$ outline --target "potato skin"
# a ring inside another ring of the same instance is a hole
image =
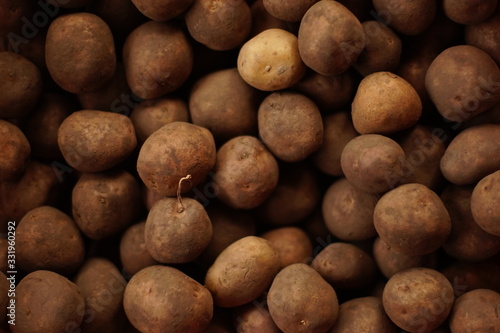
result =
[[[457,1],[443,0],[443,9],[446,16],[455,22],[460,24],[469,25],[481,23],[487,19],[493,14],[498,3],[498,0],[470,1],[472,0],[459,0]]]
[[[338,300],[335,291],[314,269],[307,265],[302,263],[297,263],[286,267],[279,272],[274,279],[268,293],[267,298],[269,310],[271,316],[276,324],[283,332],[288,333],[297,332],[295,333],[305,332],[318,333],[325,332],[332,327],[337,319],[338,313]]]
[[[489,233],[500,237],[500,208],[497,203],[500,202],[500,170],[499,170],[481,179],[476,186],[475,186],[471,196],[471,210],[475,221],[483,230]]]
[[[132,225],[126,229],[121,238],[120,243],[120,260],[123,266],[123,269],[125,273],[131,276],[135,274],[142,269],[146,267],[158,264],[158,263],[149,253],[146,248],[144,231],[145,229],[145,220]]]
[[[494,14],[488,19],[480,23],[466,26],[465,29],[465,40],[467,44],[480,48],[487,53],[496,61],[497,65],[500,65],[500,51],[497,44],[500,42],[500,6],[497,5],[497,8]]]
[[[137,141],[134,128],[132,123],[128,117],[119,114],[108,112],[92,110],[81,110],[73,113],[64,120],[58,130],[58,144],[64,158],[70,166],[82,172],[99,172],[107,170],[117,165],[130,155],[137,145]]]
[[[500,303],[500,294],[492,290],[484,289],[477,289],[463,294],[457,298],[450,314],[450,329],[455,333],[478,332],[496,332],[500,326],[500,319],[498,315],[498,307]]]
[[[148,333],[158,333],[167,331],[174,333],[201,333],[209,324],[213,315],[213,301],[209,291],[197,282],[182,272],[172,267],[155,265],[143,269],[134,275],[125,288],[123,303],[126,315],[134,327],[141,332]]]
[[[308,235],[301,228],[295,227],[280,227],[266,232],[259,237],[261,237],[269,241],[276,249],[280,257],[281,269],[295,263],[308,263],[312,257],[313,253],[312,243]]]
[[[151,19],[155,21],[167,21],[179,15],[187,9],[192,4],[193,0],[169,0],[160,2],[152,0],[132,0],[133,3],[142,14]]]
[[[402,1],[388,0],[373,0],[373,5],[378,14],[383,18],[383,20],[397,31],[406,35],[419,35],[430,26],[436,16],[437,8],[437,4],[435,0],[428,0],[416,2],[409,0],[401,2]]]
[[[31,146],[23,132],[15,125],[7,121],[0,119],[0,146],[2,146],[2,150],[0,152],[0,181],[13,180],[21,176],[24,171],[30,157],[31,151]]]
[[[49,26],[45,47],[46,64],[51,76],[58,85],[65,90],[72,93],[83,93],[97,90],[110,81],[116,71],[116,57],[113,36],[110,29],[104,21],[94,14],[81,12],[69,14],[56,18]],[[82,34],[82,31],[87,31],[87,34]]]
[[[306,12],[312,5],[319,0],[296,0],[285,2],[285,3],[278,0],[264,0],[263,5],[268,12],[275,17],[284,21],[291,22],[296,22],[300,21]]]
[[[239,333],[258,333],[262,332],[269,333],[280,333],[282,332],[275,324],[270,314],[265,300],[259,299],[255,301],[233,309],[234,326]]]
[[[236,307],[252,301],[256,299],[268,288],[280,267],[280,259],[279,255],[270,242],[262,238],[254,236],[247,236],[236,241],[227,247],[217,258],[207,272],[205,279],[205,286],[212,294],[215,304],[220,307]]]

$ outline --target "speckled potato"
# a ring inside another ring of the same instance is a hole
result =
[[[382,18],[383,22],[394,28],[397,31],[406,35],[419,35],[430,26],[434,19],[438,8],[437,1],[433,0],[428,0],[415,2],[410,0],[401,1],[393,0],[373,0],[373,5],[378,15]]]
[[[298,227],[280,227],[267,232],[259,236],[269,241],[276,249],[280,257],[281,269],[295,263],[308,263],[312,257],[313,251],[311,240],[305,231]]]
[[[301,263],[297,263],[286,267],[279,272],[274,279],[267,295],[267,300],[270,314],[277,326],[285,333],[294,333],[309,332],[316,333],[325,332],[332,327],[337,319],[339,306],[337,296],[335,291],[321,276],[321,275],[308,265]]]
[[[60,126],[58,132],[58,144],[65,160],[72,167],[82,172],[100,172],[110,169],[125,160],[133,151],[137,145],[137,141],[133,124],[127,116],[109,112],[90,110],[81,110],[73,113],[64,120]]]
[[[2,146],[2,150],[0,152],[0,181],[13,180],[21,176],[25,169],[31,154],[31,146],[23,132],[15,125],[7,121],[0,119],[0,146]]]
[[[500,325],[500,318],[498,314],[500,301],[500,294],[492,290],[484,289],[478,289],[465,293],[457,298],[450,314],[449,325],[453,333],[480,332],[497,332]]]
[[[248,236],[238,240],[227,247],[217,258],[207,272],[205,279],[205,285],[212,294],[215,304],[220,307],[232,307],[239,306],[257,299],[270,285],[280,268],[280,259],[279,255],[270,242],[262,238],[253,236]]]
[[[57,18],[50,24],[46,39],[45,50],[46,64],[51,76],[58,85],[65,90],[72,93],[83,93],[98,90],[111,80],[116,70],[116,57],[113,36],[109,27],[102,19],[91,13],[80,12],[64,15]],[[86,34],[81,33],[86,30]]]
[[[500,170],[499,170],[481,179],[476,186],[475,186],[471,196],[471,210],[475,221],[483,230],[489,233],[500,237],[500,207],[498,204],[500,201]]]
[[[155,265],[145,268],[134,275],[125,288],[123,300],[123,306],[128,319],[137,330],[144,333],[158,333],[168,331],[174,333],[202,333],[209,324],[213,315],[213,301],[209,291],[199,283],[180,271],[172,267]]]
[[[290,32],[280,29],[273,28],[265,30],[246,42],[240,49],[237,61],[237,66],[240,76],[250,85],[258,89],[265,91],[274,91],[289,88],[300,81],[306,71],[306,67],[299,54],[297,37]]]

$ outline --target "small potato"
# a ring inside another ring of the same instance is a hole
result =
[[[352,119],[355,129],[361,134],[365,134],[374,133],[387,135],[407,129],[416,124],[422,113],[422,104],[416,90],[404,79],[390,72],[376,72],[365,77],[360,83],[352,104]]]
[[[275,324],[269,312],[267,305],[267,301],[259,299],[240,307],[234,308],[233,313],[235,327],[237,332],[242,333],[259,333],[263,332],[268,333],[280,333],[282,332]]]
[[[280,227],[267,232],[259,236],[269,241],[275,248],[279,254],[281,265],[281,269],[295,263],[309,263],[309,261],[312,257],[313,253],[312,243],[308,235],[301,228],[295,227]]]
[[[475,221],[483,230],[489,233],[500,237],[500,207],[498,204],[500,201],[500,170],[499,170],[483,178],[475,187],[471,196],[471,211]]]
[[[137,170],[141,179],[147,187],[155,192],[164,196],[175,196],[179,186],[179,180],[187,175],[191,175],[190,181],[184,183],[181,187],[181,193],[185,193],[195,186],[201,183],[215,164],[216,158],[216,150],[214,138],[208,129],[188,123],[179,121],[166,124],[148,137],[141,148],[137,160]]]
[[[481,1],[469,0],[444,0],[443,3],[444,14],[456,23],[467,25],[476,24],[483,22],[493,14],[498,3],[498,0],[485,0]]]
[[[29,141],[20,129],[15,125],[9,122],[0,119],[0,145],[2,149],[0,152],[0,181],[11,180],[17,179],[21,176],[25,169],[31,154],[31,147]]]
[[[145,242],[145,233],[144,235],[146,221],[143,221],[132,225],[126,229],[121,238],[120,243],[120,260],[123,266],[123,269],[126,274],[132,276],[142,269],[146,267],[158,264],[158,263],[150,254],[147,250]]]
[[[371,257],[357,246],[349,243],[335,242],[325,247],[312,261],[311,266],[329,283],[336,289],[353,289],[366,287],[373,281],[376,275],[376,267],[375,263]]]
[[[110,169],[123,161],[130,155],[137,145],[137,142],[133,125],[129,118],[123,115],[108,112],[91,110],[84,110],[75,112],[65,119],[60,126],[58,132],[58,145],[65,159],[70,166],[82,172],[100,172]]]
[[[296,0],[284,2],[277,0],[264,0],[263,4],[265,8],[270,14],[279,19],[289,22],[296,22],[300,21],[306,12],[312,5],[319,0]]]
[[[57,17],[49,26],[45,47],[46,63],[51,76],[58,85],[65,90],[72,93],[81,93],[95,91],[102,87],[111,80],[116,69],[116,57],[113,36],[107,24],[99,17],[91,13],[79,12]],[[87,34],[82,34],[83,30]]]
[[[399,332],[398,328],[391,321],[386,314],[383,307],[382,302],[379,298],[373,297],[362,297],[360,298],[355,298],[341,304],[339,307],[338,319],[334,325],[327,333],[347,333],[362,332],[383,333],[395,333]]]
[[[393,27],[396,31],[406,35],[419,35],[430,26],[434,19],[438,8],[436,0],[426,0],[417,2],[409,0],[402,1],[384,0],[373,0],[373,5],[377,13],[389,26]]]
[[[462,185],[473,184],[479,181],[484,177],[496,171],[500,168],[500,132],[500,124],[483,124],[468,128],[459,133],[449,144],[440,162],[440,168],[445,178],[453,184]]]
[[[384,194],[377,203],[374,210],[374,224],[378,234],[383,240],[397,251],[410,255],[423,255],[432,253],[444,244],[450,234],[452,227],[450,216],[443,202],[437,194],[425,186],[417,183],[410,183],[398,187]]]
[[[258,114],[258,124],[259,134],[263,142],[276,157],[286,162],[297,162],[303,160],[312,153],[319,149],[323,139],[323,124],[321,115],[319,110],[312,100],[299,93],[291,92],[275,92],[266,97],[259,107]]]
[[[402,329],[411,332],[429,332],[438,327],[446,320],[452,308],[455,299],[452,286],[445,276],[435,270],[426,268],[418,267],[420,268],[412,268],[398,273],[392,276],[387,283],[383,291],[382,301],[385,311],[391,320]]]
[[[192,38],[211,49],[220,51],[233,49],[244,43],[248,36],[251,30],[252,18],[250,8],[246,1],[242,0],[233,0],[221,2],[215,2],[211,0],[194,0],[185,15],[185,20],[187,28]]]
[[[379,196],[375,194],[360,190],[345,178],[340,178],[333,183],[326,191],[323,197],[322,206],[322,212],[325,224],[328,229],[333,235],[341,240],[348,241],[357,241],[368,240],[376,235],[376,231],[373,222],[373,213],[378,200]]]
[[[280,269],[280,258],[278,253],[270,242],[262,238],[253,236],[247,236],[229,245],[217,258],[207,272],[205,279],[205,286],[212,294],[215,304],[220,307],[236,307],[252,301],[258,298],[270,285],[273,279]]]
[[[78,286],[64,277],[54,272],[43,270],[38,270],[27,275],[18,283],[16,290],[16,316],[15,325],[10,326],[12,333],[34,333],[61,332],[78,329],[84,318],[85,310],[85,302],[83,294]]]
[[[233,208],[240,209],[251,209],[256,207],[263,203],[271,194],[278,182],[279,176],[279,170],[277,161],[260,140],[251,136],[239,136],[228,141],[219,148],[214,173],[214,184],[218,198],[224,203]]]
[[[487,53],[496,61],[497,65],[500,65],[500,50],[497,45],[500,41],[500,6],[498,5],[494,14],[488,19],[476,24],[468,25],[465,28],[465,40],[467,44],[477,47]]]
[[[284,333],[318,332],[325,332],[333,326],[337,319],[339,309],[337,296],[335,291],[314,269],[307,265],[302,263],[297,263],[286,267],[279,272],[274,279],[268,293],[267,298],[269,310],[272,318],[276,324]]]
[[[288,26],[287,22],[279,19],[269,13],[264,6],[263,0],[255,0],[250,6],[251,11],[252,15],[252,28],[250,33],[250,37],[253,37],[265,30],[275,28],[287,30]]]
[[[178,16],[188,8],[192,4],[193,0],[168,0],[164,1],[142,0],[131,0],[134,4],[139,10],[139,11],[147,17],[155,21],[167,21],[174,18]]]
[[[496,63],[487,53],[476,47],[467,45],[457,45],[449,48],[440,53],[432,62],[426,74],[425,81],[425,86],[430,97],[439,112],[444,118],[456,122],[461,122],[469,119],[487,110],[500,101],[500,71]]]
[[[466,292],[477,289],[490,289],[497,292],[500,292],[500,263],[494,259],[477,262],[456,261],[439,271],[446,276],[449,281],[454,285],[455,296],[459,296]]]
[[[175,333],[202,333],[209,324],[213,315],[213,301],[209,291],[197,282],[182,272],[172,267],[155,265],[143,269],[134,275],[126,286],[123,299],[123,307],[128,318],[134,327],[141,332],[148,333],[170,332]]]
[[[478,289],[466,293],[457,298],[450,314],[449,322],[450,328],[453,333],[480,332],[497,332],[500,325],[500,318],[498,313],[500,301],[500,294],[492,290],[484,289]]]
[[[242,46],[238,54],[237,65],[238,71],[243,80],[252,86],[260,90],[267,91],[275,91],[289,88],[299,82],[306,72],[306,67],[299,54],[297,37],[290,32],[280,29],[273,28],[265,30],[249,40]]]
[[[364,134],[354,138],[346,144],[342,152],[340,161],[342,170],[346,178],[354,185],[361,190],[373,193],[383,193],[393,188],[402,182],[404,173],[405,158],[405,154],[400,145],[393,140],[385,136],[377,134]]]

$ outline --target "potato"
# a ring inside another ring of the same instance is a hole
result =
[[[440,53],[430,65],[425,78],[425,86],[432,101],[441,115],[447,119],[456,122],[461,122],[469,119],[485,111],[495,105],[500,99],[500,71],[496,63],[487,53],[476,47],[467,45],[457,45],[449,48]]]
[[[278,253],[270,242],[262,238],[253,236],[247,236],[236,241],[227,247],[217,258],[206,274],[205,279],[205,286],[211,293],[214,299],[214,303],[220,307],[234,307],[239,306],[257,299],[270,285],[273,279],[280,269],[280,258]]]
[[[379,21],[372,20],[363,22],[362,25],[366,36],[365,47],[363,51],[356,60],[353,66],[363,77],[373,73],[383,71],[391,72],[395,71],[400,61],[402,49],[402,44],[400,39],[397,34],[388,27]]]
[[[148,214],[144,231],[146,248],[153,258],[162,263],[186,263],[191,261],[198,257],[208,245],[212,237],[212,227],[211,222],[203,206],[196,200],[189,198],[162,198],[151,209]]]
[[[126,324],[128,324],[123,308],[123,295],[127,283],[115,265],[109,260],[102,258],[88,258],[73,279],[74,283],[79,287],[85,299],[85,317],[81,327],[82,332],[105,332],[114,333],[122,332]]]
[[[436,252],[425,255],[408,255],[396,250],[379,237],[377,237],[373,244],[373,257],[381,273],[388,279],[398,272],[415,267],[425,267],[435,269],[436,267],[437,259]]]
[[[185,122],[176,122],[164,125],[148,137],[141,148],[137,160],[137,170],[141,179],[147,187],[155,192],[164,196],[176,196],[179,180],[187,175],[191,175],[190,181],[184,183],[181,187],[181,193],[185,193],[203,181],[216,162],[216,149],[213,135],[205,128]]]
[[[385,136],[377,134],[364,134],[354,138],[346,144],[342,152],[340,161],[342,170],[346,178],[354,185],[361,190],[373,193],[380,193],[388,191],[401,183],[404,172],[405,158],[405,154],[401,147],[393,140]]]
[[[158,263],[150,254],[147,250],[145,242],[145,236],[144,234],[146,221],[141,221],[141,222],[134,224],[127,228],[121,237],[120,244],[120,260],[123,266],[123,271],[128,275],[132,276],[142,269],[146,267],[158,264]]]
[[[109,112],[90,110],[84,110],[75,112],[65,119],[60,126],[58,132],[58,145],[65,159],[70,166],[82,172],[100,172],[110,169],[125,160],[132,152],[135,148],[137,144],[135,133],[132,123],[128,117],[122,115]]]
[[[500,6],[497,5],[495,13],[488,18],[480,23],[468,25],[465,28],[465,38],[466,44],[477,47],[487,53],[496,61],[497,65],[500,65],[500,51],[497,44],[500,42]]]
[[[269,310],[272,318],[278,327],[285,333],[296,332],[325,332],[334,325],[337,319],[339,306],[337,296],[334,289],[311,267],[302,263],[297,263],[286,267],[279,272],[274,279],[270,288],[267,298]]]
[[[435,0],[428,0],[416,2],[409,0],[403,2],[390,0],[373,0],[373,5],[378,14],[389,26],[393,27],[396,31],[405,35],[418,35],[428,28],[436,16],[437,4]]]
[[[158,22],[150,21],[139,26],[130,33],[125,42],[123,49],[123,60],[128,84],[134,94],[142,99],[154,99],[175,91],[186,81],[192,70],[193,64],[193,51],[187,37],[181,28],[175,22]]]
[[[358,247],[349,243],[335,242],[325,247],[312,261],[311,266],[329,283],[333,286],[335,290],[344,289],[364,288],[374,280],[376,273],[376,265],[372,258],[365,252]]]
[[[263,203],[271,194],[278,182],[279,174],[279,169],[276,160],[260,140],[252,136],[238,136],[228,141],[220,147],[217,153],[217,159],[214,171],[214,178],[215,192],[220,200],[227,205],[233,208],[240,209],[251,209],[256,207]]]
[[[298,48],[302,59],[306,65],[318,73],[327,76],[337,75],[347,70],[356,60],[365,46],[365,34],[362,26],[358,19],[343,5],[335,1],[323,0],[316,3],[310,8],[302,18],[298,34]]]
[[[366,134],[373,133],[386,135],[401,131],[409,128],[416,124],[422,113],[422,104],[416,90],[406,81],[400,77],[390,72],[376,72],[365,77],[360,83],[352,104],[352,119],[355,129],[361,134]]]
[[[233,0],[225,2],[215,2],[211,0],[194,0],[185,15],[185,20],[187,28],[192,38],[202,44],[214,50],[229,50],[238,47],[244,43],[250,32],[252,20],[250,8],[246,1],[242,0]]]
[[[76,94],[86,92],[95,91],[102,87],[111,80],[116,69],[116,57],[113,36],[107,24],[99,17],[90,13],[79,12],[65,15],[56,18],[49,26],[45,48],[46,64],[51,76],[60,87],[69,92]],[[85,30],[88,34],[81,34]]]
[[[500,159],[496,158],[500,155],[500,124],[483,124],[466,129],[459,133],[449,144],[440,162],[441,171],[446,179],[454,184],[461,185],[473,184],[479,181],[486,176],[494,172],[500,168]]]
[[[26,58],[13,52],[0,52],[0,76],[4,78],[0,84],[0,88],[3,97],[0,102],[0,118],[18,118],[29,114],[38,102],[42,92],[42,75],[39,69],[30,61]]]
[[[452,1],[448,0],[444,0],[443,3],[444,14],[452,20],[460,24],[468,25],[480,23],[492,16],[497,6],[498,0],[486,0],[481,2],[469,0]]]
[[[280,29],[273,28],[265,30],[249,40],[242,46],[239,52],[237,62],[237,68],[242,79],[250,85],[258,89],[265,91],[275,91],[289,88],[299,82],[306,72],[306,67],[299,54],[297,37],[290,32]]]
[[[485,177],[475,186],[471,196],[471,211],[475,221],[483,230],[489,233],[500,237],[500,208],[497,203],[500,202],[500,170],[499,170]]]
[[[500,293],[500,263],[494,259],[477,262],[456,261],[440,270],[441,273],[447,277],[447,278],[454,287],[455,296],[459,296],[466,292],[477,289],[490,289]]]
[[[428,332],[440,326],[445,321],[449,314],[453,305],[454,300],[453,287],[444,275],[432,269],[419,267],[410,269],[397,273],[391,277],[384,288],[382,301],[385,311],[391,320],[402,329],[411,332]]]
[[[270,14],[279,19],[289,22],[296,22],[300,21],[306,12],[312,5],[319,0],[297,0],[291,1],[284,3],[280,1],[276,0],[264,0],[263,4],[265,8]]]
[[[320,112],[318,108],[312,100],[301,94],[293,92],[275,92],[266,97],[259,107],[258,114],[258,124],[259,134],[263,142],[276,157],[287,162],[297,162],[303,160],[312,153],[319,149],[323,139],[323,124]]]
[[[54,272],[43,270],[38,270],[27,275],[18,283],[16,290],[16,316],[15,325],[11,325],[10,328],[13,333],[38,333],[71,331],[79,328],[84,318],[85,310],[85,302],[83,294],[78,286],[64,277]]]
[[[500,326],[500,318],[498,314],[500,301],[500,294],[494,291],[486,289],[478,289],[466,293],[457,298],[450,314],[449,325],[453,333],[478,332],[496,332]]]
[[[276,325],[270,315],[267,305],[267,300],[258,300],[233,309],[234,325],[237,332],[254,333],[266,332],[267,333],[280,333],[282,332]]]
[[[265,30],[275,28],[287,30],[288,26],[287,22],[279,19],[269,13],[264,6],[263,0],[255,0],[250,6],[252,17],[252,26],[251,31],[249,36],[253,37]]]
[[[283,164],[280,168],[280,173],[278,183],[268,199],[256,208],[256,215],[261,223],[271,226],[296,224],[314,212],[318,205],[321,199],[321,191],[319,182],[314,170],[306,164]]]
[[[0,119],[0,144],[3,148],[0,152],[0,181],[11,180],[18,179],[24,171],[29,160],[31,152],[31,147],[29,141],[21,130],[15,125],[7,121]]]
[[[84,234],[88,237],[95,240],[102,239],[118,233],[126,228],[137,219],[141,209],[140,188],[136,179],[130,174],[123,170],[113,170],[108,172],[96,173],[87,173],[82,175],[74,186],[72,194],[72,211],[75,221]]]
[[[373,222],[373,213],[378,200],[379,196],[375,194],[360,190],[345,178],[340,178],[330,185],[323,196],[322,205],[322,212],[325,224],[328,229],[333,235],[341,240],[348,241],[360,241],[370,239],[376,235],[376,231]]]
[[[260,237],[261,237],[269,241],[276,249],[280,257],[281,269],[295,263],[308,263],[312,257],[313,253],[312,243],[305,231],[297,227],[281,227],[263,233]]]
[[[135,129],[137,140],[142,143],[153,133],[165,125],[175,121],[188,122],[189,118],[188,106],[182,99],[172,96],[168,96],[155,99],[147,100],[140,102],[133,110],[130,117]]]
[[[236,136],[243,135],[251,135],[257,133],[257,114],[260,98],[259,92],[254,88],[248,85],[240,76],[236,68],[231,68],[213,72],[203,77],[196,82],[191,91],[189,99],[189,111],[193,124],[207,128],[211,131],[215,139],[219,142],[224,142]]]
[[[443,248],[448,255],[459,260],[478,262],[491,258],[500,251],[500,237],[488,233],[481,229],[474,219],[471,210],[471,198],[474,187],[473,185],[466,186],[448,185],[441,194],[441,198],[447,209],[451,218],[452,227],[451,232],[445,244],[443,244]]]
[[[48,206],[41,206],[28,212],[19,222],[16,232],[16,264],[27,273],[37,270],[49,270],[64,275],[69,275],[75,272],[84,261],[85,251],[84,239],[81,233],[73,219],[58,209]]]
[[[338,319],[332,328],[327,332],[332,333],[366,332],[380,333],[394,333],[399,332],[397,327],[391,321],[385,313],[381,300],[375,297],[362,297],[360,298],[355,298],[340,304],[339,308]]]
[[[148,333],[170,332],[175,333],[202,333],[212,319],[213,311],[213,302],[209,291],[199,283],[177,269],[166,266],[155,265],[143,269],[133,276],[125,288],[123,303],[126,315],[135,328],[141,332]]]
[[[388,192],[381,197],[375,206],[373,219],[375,227],[381,239],[396,250],[408,255],[423,255],[432,253],[444,244],[450,234],[452,227],[450,216],[443,202],[437,194],[425,186],[417,183],[410,183],[398,187]]]
[[[132,1],[142,14],[155,21],[166,21],[178,16],[188,8],[192,4],[193,0],[173,0],[159,1],[145,0],[132,0]]]

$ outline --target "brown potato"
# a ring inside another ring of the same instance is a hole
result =
[[[279,174],[278,164],[273,156],[259,139],[251,136],[239,136],[228,141],[220,147],[217,153],[217,159],[214,171],[214,178],[215,192],[220,200],[224,203],[233,208],[240,209],[251,209],[256,207],[263,203],[271,194],[278,182]]]
[[[312,261],[311,266],[329,283],[336,289],[353,289],[366,287],[373,281],[376,275],[376,266],[374,261],[368,254],[358,247],[349,243],[335,242],[325,247]]]
[[[428,0],[415,2],[408,0],[403,2],[391,0],[373,0],[373,5],[379,17],[381,17],[384,22],[399,32],[406,35],[418,35],[428,28],[434,19],[435,18],[438,6],[435,0]]]
[[[38,333],[71,331],[79,328],[84,318],[85,310],[85,302],[83,294],[78,286],[64,277],[54,272],[43,270],[38,270],[27,275],[18,283],[16,290],[16,316],[15,325],[10,326],[12,333]]]
[[[379,197],[378,195],[368,192],[360,190],[345,178],[340,178],[333,183],[326,191],[323,197],[322,204],[322,212],[325,224],[328,229],[333,235],[341,240],[348,241],[357,241],[368,240],[376,235],[376,231],[373,222],[373,213]]]
[[[262,238],[253,236],[247,236],[236,241],[227,247],[217,258],[206,274],[205,279],[205,286],[212,294],[215,304],[220,307],[236,307],[250,302],[258,298],[270,285],[280,268],[280,258],[278,253],[270,242]]]
[[[487,53],[496,61],[497,65],[500,65],[500,50],[498,47],[500,40],[500,6],[497,5],[497,8],[494,14],[488,19],[476,24],[467,25],[465,28],[465,40],[467,44],[478,47]]]
[[[209,324],[213,315],[213,301],[209,291],[197,282],[182,272],[172,267],[155,265],[143,269],[133,276],[126,287],[123,299],[123,307],[128,318],[134,327],[141,332],[146,333],[168,332],[177,333],[201,333]]]
[[[123,48],[123,60],[128,84],[135,95],[144,99],[151,99],[160,97],[177,89],[186,81],[192,70],[193,64],[193,51],[186,35],[176,22],[160,22],[150,21],[139,26],[129,34]]]
[[[306,65],[318,73],[327,76],[337,75],[347,70],[356,60],[365,46],[365,34],[362,26],[358,19],[343,5],[336,1],[323,0],[316,3],[310,8],[302,18],[298,34],[298,47],[301,57]]]
[[[258,128],[261,139],[271,152],[278,158],[287,162],[297,162],[303,160],[312,153],[319,149],[323,139],[323,124],[320,112],[314,102],[302,94],[293,92],[275,92],[266,97],[259,107],[258,114]]]
[[[75,112],[65,119],[60,126],[58,132],[58,145],[65,159],[70,166],[82,172],[100,172],[110,169],[125,160],[137,146],[137,142],[133,125],[129,118],[123,115],[103,111],[87,110]]]
[[[387,135],[407,129],[415,125],[422,113],[422,104],[416,91],[411,84],[402,78],[390,72],[376,72],[365,77],[361,82],[358,88],[352,104],[352,119],[355,129],[361,134],[365,134],[374,133]]]
[[[417,183],[410,183],[398,187],[384,194],[378,201],[374,211],[374,224],[380,238],[396,250],[408,255],[423,255],[432,253],[444,244],[450,234],[452,227],[450,216],[443,202],[437,194],[425,186]]]
[[[468,128],[459,133],[449,144],[440,162],[441,171],[446,179],[454,184],[461,185],[473,184],[479,181],[484,177],[494,172],[500,168],[500,159],[496,157],[500,156],[500,124],[483,124]]]
[[[405,158],[405,154],[400,145],[388,137],[377,134],[364,134],[354,138],[346,144],[342,152],[340,161],[342,170],[346,178],[358,188],[371,193],[383,193],[395,187],[401,183],[404,172]]]
[[[285,333],[316,332],[325,332],[332,327],[337,319],[339,306],[337,296],[334,289],[311,267],[302,263],[297,263],[286,267],[279,272],[274,279],[270,288],[267,298],[269,310],[272,318],[278,327]]]
[[[432,101],[441,115],[450,121],[461,122],[469,119],[487,110],[500,101],[500,71],[496,63],[487,53],[476,47],[467,45],[457,45],[449,48],[440,53],[432,62],[425,77],[425,86]]]
[[[80,93],[98,90],[111,80],[116,70],[116,57],[113,36],[107,24],[99,17],[91,13],[79,12],[57,17],[50,25],[45,46],[46,62],[50,74],[56,83],[63,89],[72,93]],[[87,34],[82,34],[82,31],[87,31]]]
[[[273,28],[265,30],[249,40],[242,46],[238,54],[237,65],[238,71],[243,80],[255,88],[265,91],[275,91],[289,88],[299,82],[306,72],[306,67],[299,54],[297,37],[290,32],[280,29]]]
[[[476,24],[483,22],[493,14],[498,3],[498,0],[485,0],[481,1],[465,0],[452,1],[448,0],[444,0],[443,3],[444,14],[456,23],[467,25]]]
[[[208,129],[188,123],[176,121],[165,125],[149,136],[142,146],[137,159],[137,170],[141,179],[147,187],[155,192],[164,196],[175,196],[179,186],[179,179],[191,174],[190,182],[184,182],[181,188],[181,193],[185,193],[203,181],[216,162],[216,149],[213,136]]]
[[[0,146],[2,146],[2,150],[0,152],[0,181],[10,180],[14,180],[19,178],[25,170],[27,164],[29,160],[31,152],[31,147],[29,141],[21,130],[15,125],[7,121],[0,119]]]
[[[0,101],[0,118],[17,118],[22,117],[30,113],[38,102],[42,92],[42,75],[39,69],[30,61],[26,58],[13,52],[0,52],[0,75],[3,79],[0,84],[0,88],[3,97]]]
[[[263,4],[265,8],[269,13],[275,17],[284,21],[291,22],[296,22],[300,21],[306,12],[312,5],[319,0],[295,0],[286,2],[282,2],[278,0],[264,0]]]
[[[250,8],[252,16],[252,28],[250,33],[250,37],[253,37],[265,30],[275,28],[287,30],[288,24],[284,21],[277,18],[269,13],[264,6],[263,0],[256,0],[251,4]]]
[[[281,269],[295,263],[304,263],[308,264],[313,254],[312,244],[307,233],[300,228],[296,227],[281,227],[266,232],[259,236],[269,241],[276,249],[280,257]]]
[[[132,1],[142,14],[155,21],[167,21],[179,15],[187,9],[192,4],[193,0],[169,0],[160,2],[151,0],[132,0]]]
[[[120,243],[120,260],[123,266],[123,271],[128,275],[132,276],[142,269],[146,267],[158,264],[158,263],[147,250],[145,242],[145,233],[144,235],[146,221],[143,221],[132,225],[126,229],[121,238]]]
[[[267,301],[258,299],[252,302],[233,309],[234,325],[237,332],[254,333],[259,333],[263,332],[268,333],[280,333],[282,332],[275,324],[269,312],[267,305]]]
[[[75,221],[84,234],[88,237],[95,240],[102,239],[114,235],[128,227],[132,223],[136,221],[142,207],[140,197],[140,188],[136,179],[130,174],[123,170],[113,170],[108,172],[96,173],[86,173],[81,176],[73,188],[72,197],[72,211]]]
[[[500,237],[500,207],[498,204],[500,201],[500,169],[480,180],[476,186],[475,186],[471,196],[471,211],[475,221],[483,230],[489,233]]]
[[[484,289],[478,289],[466,293],[457,298],[450,314],[449,324],[450,328],[453,333],[480,332],[496,332],[500,326],[500,318],[498,314],[500,301],[500,294],[492,290]]]
[[[93,0],[49,0],[45,1],[47,2],[53,5],[53,6],[57,6],[63,8],[75,8],[82,7],[90,3]]]
[[[225,2],[215,2],[211,0],[194,0],[185,15],[185,20],[187,28],[192,38],[202,44],[214,50],[229,50],[237,47],[243,44],[251,31],[252,18],[250,8],[246,1],[242,0],[233,0]]]
[[[490,289],[500,293],[500,263],[494,259],[477,262],[456,261],[439,271],[446,276],[454,288],[455,296],[459,296],[466,292],[477,289]]]

